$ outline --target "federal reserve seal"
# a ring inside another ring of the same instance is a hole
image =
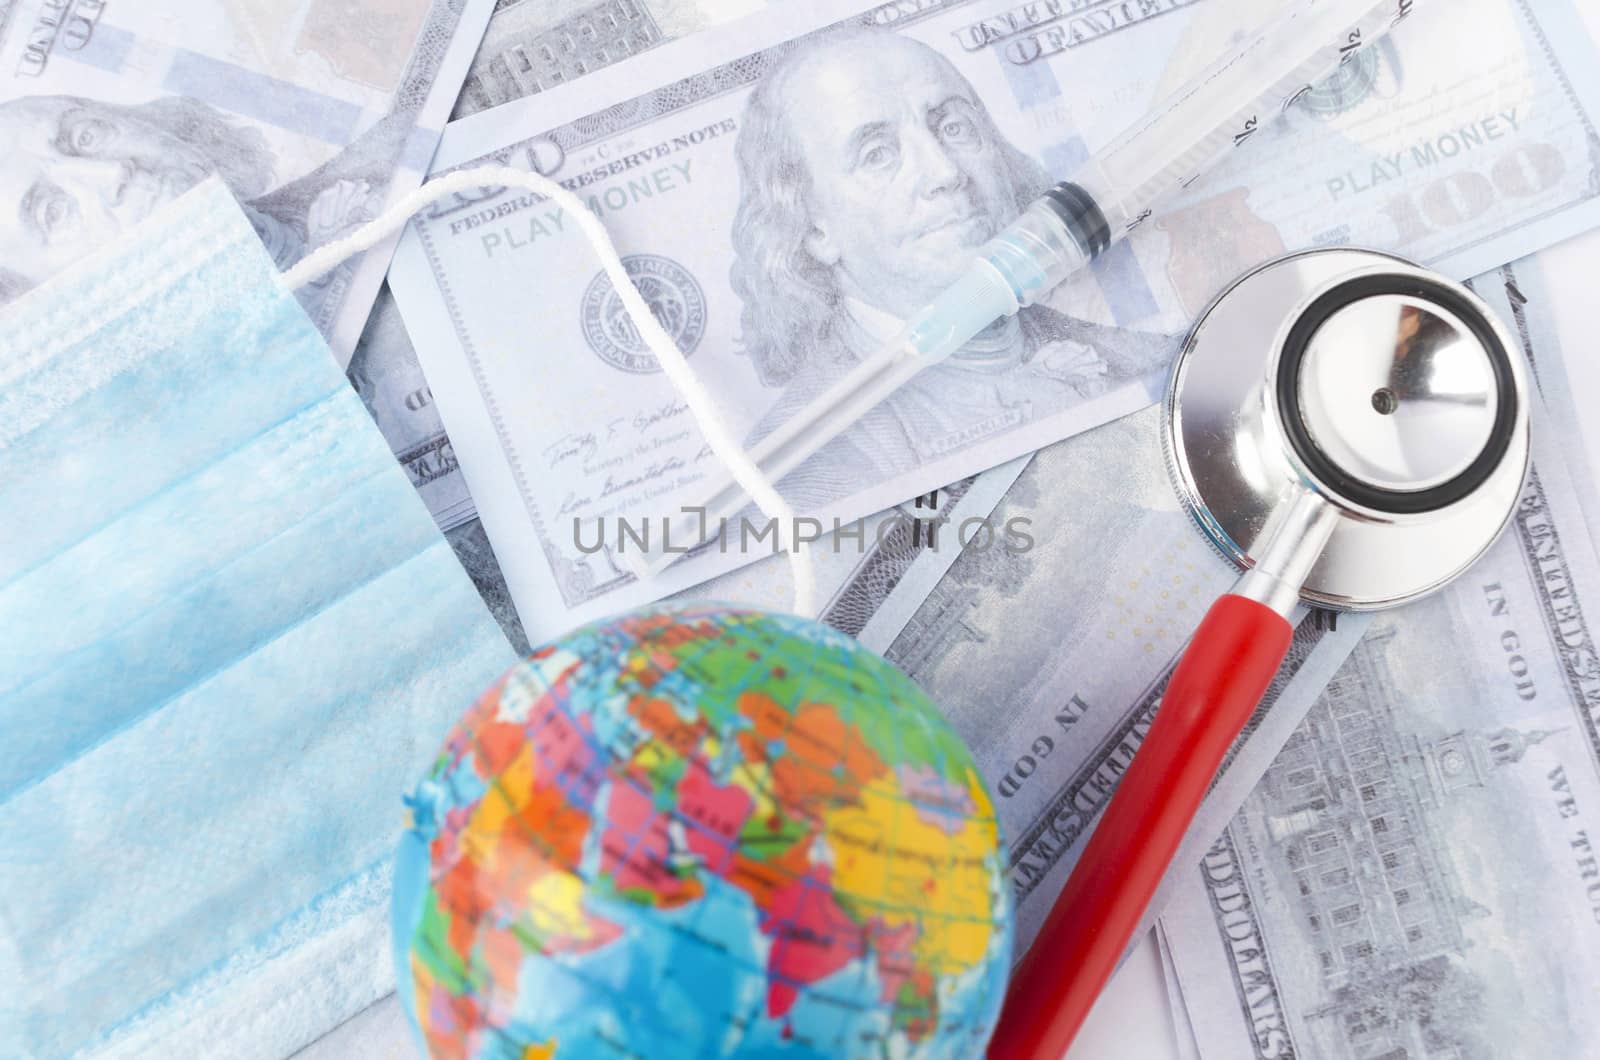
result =
[[[687,270],[673,260],[656,255],[642,254],[622,257],[623,266],[658,322],[686,355],[694,352],[706,329],[705,297],[699,284]],[[646,375],[660,370],[656,357],[647,348],[608,277],[601,271],[588,285],[581,303],[582,326],[586,340],[599,357],[617,369]]]
[[[1334,73],[1306,89],[1296,98],[1296,102],[1308,113],[1322,119],[1334,118],[1362,103],[1374,93],[1380,75],[1380,58],[1375,49],[1368,47],[1357,53],[1352,60],[1342,63]]]

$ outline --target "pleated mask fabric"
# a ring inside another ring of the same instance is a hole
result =
[[[167,205],[123,240],[0,310],[0,1046],[5,1055],[284,1056],[393,988],[386,941],[389,859],[403,819],[400,796],[424,769],[450,724],[515,657],[314,327],[279,280],[251,225],[222,183],[210,181]]]

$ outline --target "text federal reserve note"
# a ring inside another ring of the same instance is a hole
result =
[[[1009,9],[990,0],[881,5],[837,1],[781,9],[657,48],[561,97],[540,95],[456,122],[442,144],[441,167],[496,161],[534,167],[566,183],[609,228],[632,274],[746,443],[762,437],[884,338],[1027,199],[1169,90],[1175,64],[1196,61],[1190,35],[1212,36],[1207,4],[1112,6],[1049,17],[1054,8]],[[1600,217],[1600,188],[1595,183],[1593,45],[1566,5],[1470,0],[1445,9],[1421,7],[1392,39],[1306,98],[1261,150],[1214,173],[1098,268],[923,374],[784,481],[786,496],[826,525],[889,507],[1147,404],[1187,323],[1229,276],[1275,251],[1320,242],[1364,242],[1455,266],[1493,265]],[[716,469],[696,428],[633,331],[570,219],[537,197],[488,189],[445,204],[413,225],[390,279],[522,618],[534,637],[693,585],[761,553],[724,538],[646,585],[629,574],[621,525],[679,520],[677,544],[698,539],[680,511]]]
[[[493,0],[199,0],[156,4],[135,0],[14,0],[0,5],[0,253],[0,302],[8,302],[209,176],[220,175],[240,201],[278,266],[284,269],[323,243],[347,234],[420,183],[489,15]],[[381,249],[349,263],[300,292],[303,304],[342,360],[348,360],[388,264]]]

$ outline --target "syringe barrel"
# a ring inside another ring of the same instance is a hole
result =
[[[994,322],[1038,301],[1105,248],[1109,233],[1088,194],[1064,184],[1037,201],[985,245],[960,278],[908,321],[900,336],[889,345],[926,364],[944,359]]]
[[[1104,251],[1109,244],[1110,232],[1105,217],[1088,192],[1071,182],[1063,182],[1050,189],[985,247],[981,256],[1008,278],[1021,307],[1032,305]]]
[[[1108,223],[1113,241],[1136,229],[1162,201],[1188,187],[1201,174],[1253,139],[1313,85],[1376,43],[1415,10],[1418,0],[1296,0],[1243,42],[1181,87],[1070,175],[1071,182],[1087,192]]]

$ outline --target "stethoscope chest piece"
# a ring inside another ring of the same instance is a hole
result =
[[[1405,603],[1442,586],[1486,551],[1509,520],[1521,491],[1529,460],[1528,400],[1523,359],[1505,328],[1470,290],[1397,258],[1366,250],[1332,249],[1289,255],[1250,272],[1221,295],[1193,329],[1176,363],[1168,398],[1166,443],[1171,471],[1184,504],[1214,546],[1243,568],[1303,562],[1309,569],[1289,573],[1307,603],[1349,610],[1372,610]],[[1315,538],[1296,561],[1285,543]]]

